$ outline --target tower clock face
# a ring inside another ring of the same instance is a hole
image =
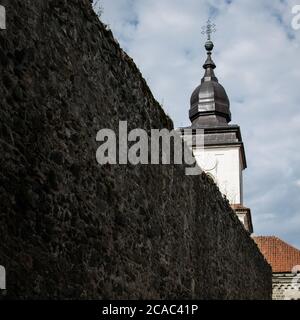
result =
[[[215,156],[211,154],[205,154],[204,156],[203,163],[202,167],[204,171],[211,171],[215,169],[217,165],[217,160]]]

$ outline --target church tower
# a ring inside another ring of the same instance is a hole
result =
[[[191,97],[190,104],[189,116],[191,123],[190,129],[202,129],[204,133],[204,157],[203,154],[203,146],[192,145],[193,152],[198,164],[204,172],[210,175],[218,186],[221,192],[229,201],[232,207],[247,230],[252,233],[253,229],[250,209],[243,206],[243,171],[247,166],[245,152],[239,125],[229,124],[231,120],[230,103],[225,90],[216,77],[214,71],[216,66],[212,59],[212,53],[214,45],[211,39],[211,34],[215,27],[209,20],[204,31],[208,37],[205,46],[207,53],[207,58],[203,66],[205,71],[200,85],[196,87]]]

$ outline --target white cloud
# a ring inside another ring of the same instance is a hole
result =
[[[267,234],[274,234],[300,247],[300,237],[296,231],[300,229],[300,213],[296,210],[300,207],[299,184],[294,182],[300,175],[298,167],[300,160],[299,142],[300,132],[300,64],[299,60],[300,48],[300,30],[296,31],[291,28],[292,6],[299,2],[295,0],[266,1],[180,0],[101,0],[104,11],[102,20],[109,24],[120,44],[134,60],[141,70],[157,100],[163,103],[165,110],[172,118],[176,126],[189,125],[188,113],[190,96],[194,88],[198,85],[203,74],[202,65],[205,59],[205,51],[203,47],[205,40],[201,34],[201,27],[210,15],[214,15],[213,19],[217,26],[217,32],[213,37],[215,45],[213,58],[217,66],[216,75],[226,90],[231,101],[231,110],[233,117],[233,123],[238,123],[241,127],[247,155],[248,167],[245,173],[245,204],[251,207],[256,233]]]

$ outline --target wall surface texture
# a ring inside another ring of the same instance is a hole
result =
[[[112,35],[94,14],[89,0],[10,0],[0,2],[6,6],[7,30],[0,30],[0,162],[0,264],[6,268],[7,278],[6,298],[134,298],[267,299],[271,297],[271,270],[259,251],[212,181],[204,175],[191,177],[185,176],[184,167],[179,165],[153,166],[98,165],[94,156],[99,145],[95,140],[97,131],[103,128],[118,129],[119,120],[127,120],[129,128],[172,128],[173,124],[153,97],[145,81],[132,60],[122,51]]]

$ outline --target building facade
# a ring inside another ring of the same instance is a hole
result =
[[[278,238],[274,236],[261,236],[257,237],[252,237],[257,244],[260,250],[272,268],[273,276],[272,282],[273,292],[272,296],[273,300],[300,300],[300,250],[297,249]]]

